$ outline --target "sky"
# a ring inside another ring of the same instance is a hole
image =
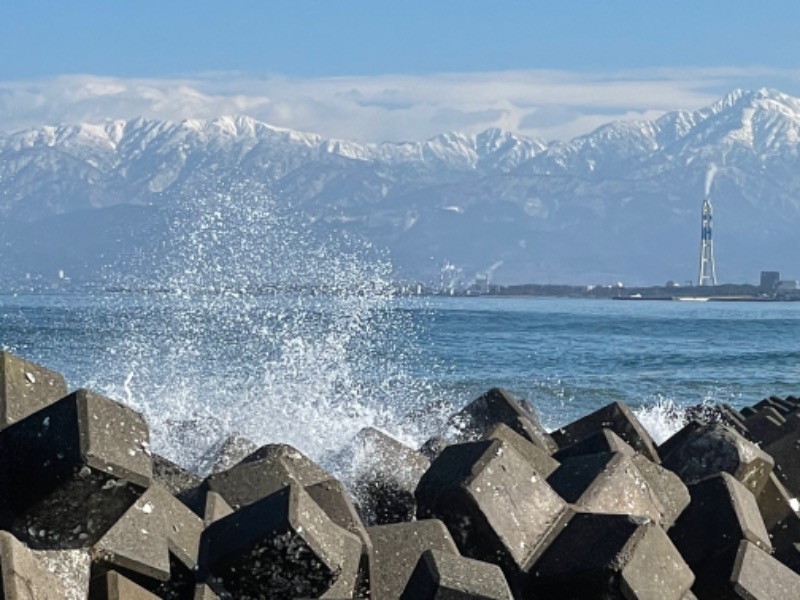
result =
[[[218,1],[0,0],[0,131],[11,132],[40,125],[139,117],[175,120],[245,114],[277,126],[318,133],[324,136],[365,141],[421,140],[452,129],[472,134],[492,126],[548,140],[567,140],[614,119],[652,119],[670,110],[694,110],[707,106],[734,89],[772,88],[800,96],[800,3],[795,0],[649,2],[645,0],[475,1],[276,0]]]

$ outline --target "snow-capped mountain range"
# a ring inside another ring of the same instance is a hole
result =
[[[493,129],[475,135],[452,132],[421,142],[365,144],[273,127],[244,116],[170,122],[138,119],[91,124],[45,126],[0,137],[0,267],[8,278],[63,270],[85,278],[145,243],[144,230],[157,212],[202,196],[215,179],[253,183],[317,224],[363,237],[389,250],[402,277],[435,279],[444,266],[468,279],[490,270],[496,282],[649,283],[695,279],[699,250],[700,206],[707,193],[714,203],[717,271],[722,281],[757,281],[759,270],[781,270],[786,277],[800,279],[800,251],[795,243],[800,226],[800,100],[773,90],[736,91],[703,110],[670,112],[653,121],[612,122],[569,142],[547,142]]]

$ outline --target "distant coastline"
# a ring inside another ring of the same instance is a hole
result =
[[[777,291],[750,284],[726,284],[714,286],[660,286],[638,287],[610,286],[587,286],[543,284],[498,285],[493,284],[480,289],[473,287],[462,290],[430,290],[424,295],[519,297],[562,297],[643,301],[730,301],[753,302],[785,302],[800,301],[800,290],[791,290]]]
[[[714,286],[664,286],[626,287],[622,285],[586,285],[540,284],[533,283],[509,285],[490,284],[474,285],[462,288],[442,287],[419,283],[396,283],[376,292],[381,294],[388,292],[397,296],[462,297],[533,297],[607,299],[637,301],[791,302],[800,301],[800,289],[774,290],[751,284],[725,284]],[[0,295],[35,294],[162,294],[167,295],[187,292],[168,286],[107,286],[62,280],[45,284],[9,285],[4,289],[0,287]],[[338,288],[306,286],[289,287],[271,286],[255,286],[235,289],[226,287],[211,289],[193,288],[189,291],[194,294],[207,294],[268,296],[286,293],[307,293],[312,295],[341,294],[346,290]],[[352,291],[358,294],[369,293],[362,289]]]

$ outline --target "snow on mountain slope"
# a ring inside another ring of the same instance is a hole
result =
[[[653,121],[612,122],[566,143],[548,143],[492,128],[477,135],[451,132],[420,142],[365,144],[278,128],[241,115],[168,122],[139,119],[91,124],[45,126],[0,138],[0,214],[6,223],[34,223],[76,211],[125,205],[167,207],[206,194],[210,180],[248,181],[270,190],[278,199],[308,213],[313,221],[349,231],[389,247],[406,274],[425,274],[448,261],[473,274],[503,260],[494,276],[524,280],[581,280],[604,277],[650,281],[690,278],[695,261],[698,206],[710,168],[717,172],[712,190],[720,226],[717,249],[737,276],[753,278],[759,268],[793,268],[787,253],[790,237],[800,224],[800,100],[773,90],[736,91],[702,110],[670,112]]]

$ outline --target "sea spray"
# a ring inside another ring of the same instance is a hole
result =
[[[686,413],[686,407],[679,405],[671,399],[661,398],[650,404],[638,408],[633,411],[639,420],[657,444],[661,444],[684,426],[687,420]]]
[[[153,236],[151,247],[126,269],[130,274],[114,281],[115,287],[132,293],[114,295],[109,312],[116,315],[117,340],[106,356],[95,386],[145,413],[152,428],[155,449],[188,466],[196,465],[203,453],[229,435],[243,435],[258,443],[289,443],[321,462],[341,449],[362,427],[375,426],[411,445],[422,442],[436,423],[425,407],[442,400],[427,379],[409,376],[418,324],[407,311],[394,309],[391,262],[377,249],[280,204],[269,191],[244,183],[226,187],[217,182],[201,197],[188,198],[164,211],[165,228]]]

